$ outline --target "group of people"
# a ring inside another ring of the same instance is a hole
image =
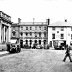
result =
[[[65,56],[63,60],[65,62],[67,57],[69,57],[70,62],[72,62],[71,56],[70,53],[70,46],[66,45],[66,49]]]

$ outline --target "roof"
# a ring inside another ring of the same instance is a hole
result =
[[[26,26],[30,25],[29,26],[41,25],[49,25],[45,22],[22,22],[18,25],[28,25]]]
[[[58,27],[65,26],[72,26],[72,23],[66,22],[58,21],[49,25],[50,26],[60,26]]]
[[[0,11],[1,12],[10,17],[12,17],[2,11]]]

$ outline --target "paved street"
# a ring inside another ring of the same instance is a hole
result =
[[[72,72],[72,63],[70,63],[68,57],[66,61],[67,62],[64,62],[62,61],[64,57],[65,53],[64,55],[65,51],[63,50],[51,50],[37,49],[23,49],[20,53],[12,54],[1,57],[0,58],[0,72]]]

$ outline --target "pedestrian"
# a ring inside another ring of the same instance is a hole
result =
[[[65,54],[66,54],[63,60],[65,63],[66,58],[69,57],[70,62],[72,62],[70,54],[70,48],[67,44],[66,46],[66,50]]]

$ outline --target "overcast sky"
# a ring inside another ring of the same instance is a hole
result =
[[[0,0],[0,10],[6,13],[12,17],[12,21],[15,22],[17,22],[18,18],[21,18],[22,20],[22,22],[32,22],[34,17],[36,22],[39,21],[37,22],[41,21],[45,22],[47,18],[50,18],[51,19],[51,23],[58,21],[64,21],[64,19],[68,19],[69,22],[72,22],[72,0]]]

